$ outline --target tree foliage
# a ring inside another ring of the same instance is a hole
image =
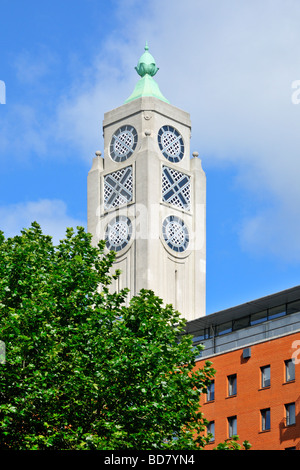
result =
[[[112,274],[114,253],[104,254],[104,242],[95,247],[91,246],[91,236],[78,226],[77,231],[67,228],[66,237],[54,247],[51,237],[44,235],[36,222],[30,228],[23,230],[19,236],[6,239],[0,231],[0,338],[6,345],[6,362],[0,366],[0,449],[109,449],[188,449],[203,448],[208,439],[202,436],[206,422],[199,408],[199,396],[205,391],[214,373],[210,363],[206,363],[203,369],[194,370],[195,360],[200,348],[194,348],[191,337],[182,334],[185,323],[171,306],[162,307],[162,302],[153,292],[143,290],[127,304],[127,289],[118,293],[109,291],[111,282],[119,273]]]
[[[246,440],[245,439],[241,445],[238,441],[239,437],[238,435],[234,435],[231,439],[226,440],[225,442],[219,443],[215,449],[213,450],[249,450],[253,446]]]

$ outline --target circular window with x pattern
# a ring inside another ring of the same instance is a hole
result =
[[[129,125],[125,125],[121,127],[113,134],[110,145],[110,155],[112,159],[116,162],[122,162],[129,158],[133,153],[136,147],[138,139],[138,135],[136,130],[133,126]]]
[[[177,130],[171,126],[167,125],[161,127],[158,133],[158,144],[161,151],[165,158],[171,162],[175,163],[180,161],[184,155],[184,147],[183,138]]]
[[[164,221],[162,227],[163,236],[166,243],[171,249],[178,253],[180,253],[186,250],[188,246],[189,242],[189,235],[188,230],[183,220],[176,216],[168,216]]]
[[[106,245],[109,250],[117,252],[121,250],[126,247],[126,246],[130,240],[132,233],[132,226],[131,222],[129,218],[125,216],[118,216],[111,220],[107,226],[105,236]]]

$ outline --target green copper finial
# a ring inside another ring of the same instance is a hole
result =
[[[135,69],[140,76],[143,77],[147,74],[148,74],[153,77],[157,72],[159,70],[156,66],[155,60],[152,55],[148,52],[149,50],[148,44],[147,41],[144,49],[145,51],[142,55],[138,63],[137,67],[135,67]]]
[[[149,47],[147,41],[144,48],[144,52],[141,56],[137,65],[135,69],[141,78],[137,84],[133,93],[125,102],[126,103],[133,100],[143,96],[152,96],[162,100],[162,101],[169,102],[161,93],[159,89],[158,85],[152,77],[156,74],[159,69],[156,65],[155,60],[149,52]]]

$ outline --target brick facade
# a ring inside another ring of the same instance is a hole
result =
[[[239,441],[247,440],[251,443],[254,450],[282,450],[290,448],[300,449],[300,365],[296,359],[294,368],[296,377],[291,380],[286,379],[286,361],[292,359],[296,351],[295,346],[300,349],[300,333],[294,333],[251,345],[251,357],[243,358],[243,348],[204,358],[197,362],[197,367],[202,367],[205,360],[210,360],[216,370],[214,396],[213,400],[207,402],[207,395],[202,396],[201,405],[205,418],[214,422],[215,438],[213,442],[207,446],[208,450],[213,449],[218,443],[228,439],[228,418],[236,416],[236,432],[239,437]],[[236,375],[236,395],[228,396],[228,376]],[[263,387],[261,381],[262,368],[269,365],[270,377],[270,385]],[[286,424],[286,405],[290,405],[291,425]],[[262,412],[266,421],[267,430],[262,430]],[[295,424],[294,421],[294,405],[295,407]]]

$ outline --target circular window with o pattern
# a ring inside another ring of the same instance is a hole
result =
[[[109,250],[117,252],[121,250],[126,247],[130,240],[132,233],[132,226],[131,222],[129,218],[125,216],[117,216],[109,222],[106,229],[105,236],[106,246]]]
[[[168,125],[164,125],[166,126],[161,127],[158,133],[158,144],[161,151],[165,158],[170,162],[175,163],[181,161],[184,155],[184,146],[183,139],[179,132],[173,127]]]
[[[176,216],[171,215],[166,218],[163,223],[162,228],[163,237],[167,245],[174,251],[178,253],[184,252],[187,248],[189,243],[189,235],[188,230],[183,220]]]
[[[122,162],[128,159],[133,153],[136,147],[138,139],[138,135],[136,130],[133,126],[129,125],[125,125],[121,127],[113,134],[110,145],[110,155],[112,159],[116,162]]]

